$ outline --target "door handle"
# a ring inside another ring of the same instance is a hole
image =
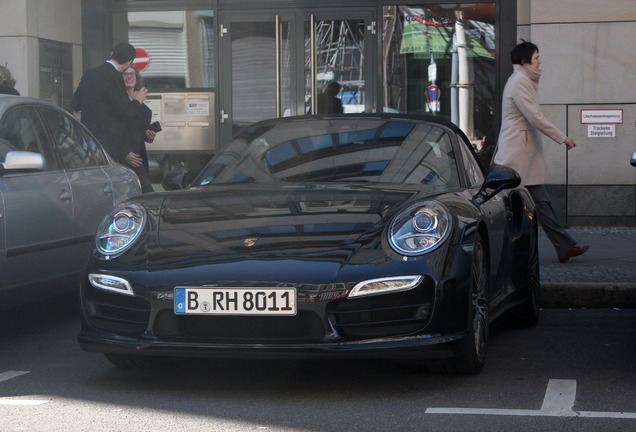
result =
[[[110,183],[106,183],[104,186],[104,188],[103,192],[108,195],[112,194],[113,190],[112,185]]]

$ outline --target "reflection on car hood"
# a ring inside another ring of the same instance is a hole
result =
[[[253,256],[287,258],[326,253],[355,247],[355,243],[379,241],[379,233],[390,219],[394,211],[420,191],[414,186],[401,188],[393,186],[389,189],[372,186],[338,184],[282,185],[219,186],[168,194],[164,203],[159,224],[159,244],[162,248],[180,254],[194,254],[235,256],[247,254]]]

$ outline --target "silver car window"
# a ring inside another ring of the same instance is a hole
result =
[[[25,107],[16,107],[7,111],[0,121],[0,161],[4,162],[7,153],[11,151],[26,151],[43,154],[45,161],[45,169],[50,169],[55,165],[50,150],[47,146],[46,134],[37,113],[33,107],[23,106]]]
[[[42,109],[41,111],[50,130],[54,140],[54,144],[58,151],[62,160],[64,167],[68,169],[90,167],[102,165],[106,164],[106,159],[99,147],[91,137],[85,133],[80,123],[70,117],[51,109]]]

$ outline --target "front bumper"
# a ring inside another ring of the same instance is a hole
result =
[[[433,335],[386,338],[373,340],[308,344],[208,343],[192,343],[145,340],[82,331],[78,336],[78,340],[83,350],[90,352],[98,352],[125,355],[190,357],[233,358],[321,358],[329,357],[340,358],[354,357],[359,358],[389,358],[393,359],[406,358],[416,358],[420,359],[453,357],[458,342],[466,337],[467,331],[447,336]]]
[[[130,355],[186,356],[191,357],[389,357],[445,358],[453,356],[467,335],[469,295],[468,279],[469,255],[461,248],[457,248],[454,264],[445,280],[438,280],[425,273],[418,286],[407,291],[356,298],[346,297],[356,283],[292,284],[298,288],[298,315],[291,317],[218,316],[174,314],[174,285],[184,286],[182,276],[178,282],[158,279],[151,280],[149,275],[115,273],[131,282],[135,295],[127,296],[98,289],[90,285],[85,277],[82,283],[81,293],[83,326],[77,340],[85,351]],[[413,274],[413,266],[392,274]],[[235,287],[248,287],[247,282],[235,282]],[[251,282],[257,286],[267,286],[267,282]],[[199,286],[201,282],[191,281],[190,286]],[[191,271],[187,276],[193,279]]]

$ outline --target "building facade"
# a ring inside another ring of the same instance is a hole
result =
[[[115,43],[126,40],[138,48],[136,63],[151,93],[147,102],[164,127],[159,139],[148,150],[164,169],[214,154],[237,130],[264,118],[321,112],[320,95],[331,81],[337,81],[345,112],[402,112],[435,114],[451,119],[469,136],[484,165],[488,164],[495,146],[500,120],[501,91],[512,69],[507,53],[521,38],[539,45],[543,71],[540,92],[543,113],[578,143],[572,152],[546,138],[544,144],[553,205],[564,222],[573,225],[636,225],[636,170],[629,165],[629,157],[636,148],[636,91],[633,68],[636,46],[630,43],[636,35],[636,3],[631,0],[576,0],[404,1],[382,0],[274,0],[266,2],[254,0],[0,0],[0,62],[12,71],[21,95],[48,99],[70,110],[70,99],[84,71],[105,61]]]

